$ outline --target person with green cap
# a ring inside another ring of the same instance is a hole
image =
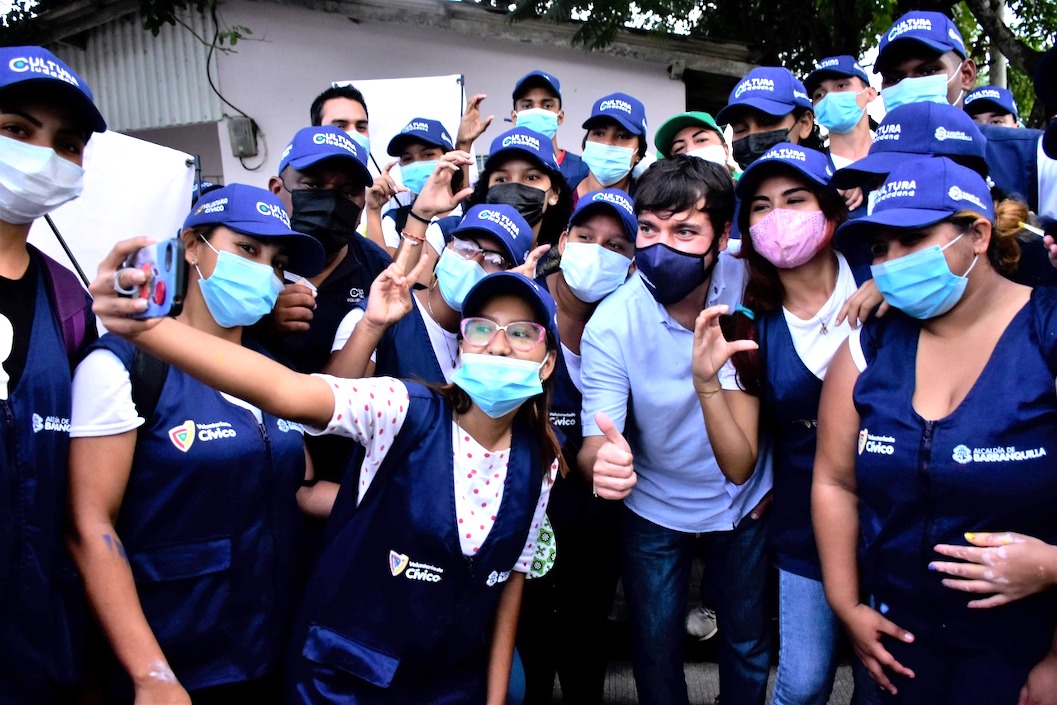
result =
[[[727,168],[736,179],[741,171],[730,163],[730,149],[723,132],[709,112],[691,111],[674,115],[661,125],[655,135],[655,145],[659,157],[666,158],[679,154],[685,154],[701,158]]]

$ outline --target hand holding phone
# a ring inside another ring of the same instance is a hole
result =
[[[128,296],[145,299],[148,303],[147,309],[140,313],[132,314],[132,318],[143,319],[178,315],[182,309],[186,288],[187,265],[184,253],[184,245],[178,237],[141,248],[128,258],[122,266],[141,270],[145,276],[145,283]]]

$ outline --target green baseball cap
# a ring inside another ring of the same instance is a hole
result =
[[[723,132],[714,119],[709,113],[697,111],[691,111],[678,114],[670,118],[659,127],[655,134],[655,146],[660,156],[666,158],[671,156],[670,149],[676,135],[686,127],[695,126],[700,126],[716,132],[724,143],[726,142]]]

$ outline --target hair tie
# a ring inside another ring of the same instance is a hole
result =
[[[740,304],[735,307],[735,313],[740,313],[742,314],[751,321],[755,321],[755,315],[753,311],[748,308]]]

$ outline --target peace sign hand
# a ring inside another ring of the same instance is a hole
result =
[[[758,349],[758,343],[750,340],[740,340],[729,342],[725,339],[719,325],[719,316],[727,313],[729,307],[725,305],[717,305],[705,309],[700,313],[695,323],[692,362],[692,371],[695,390],[699,393],[714,392],[718,385],[717,374],[734,353]]]
[[[414,267],[408,272],[407,265],[412,248],[421,246],[420,242],[407,241],[398,251],[396,258],[372,283],[363,321],[382,329],[387,328],[400,320],[411,311],[413,304],[411,297],[411,285],[417,281],[429,263],[429,258],[420,256]]]

